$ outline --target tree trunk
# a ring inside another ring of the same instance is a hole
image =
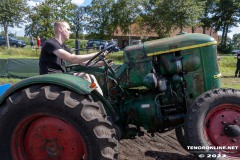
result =
[[[221,43],[221,45],[225,44],[224,39],[225,32],[226,24],[224,24],[223,30],[222,33],[222,37],[220,45]]]
[[[79,30],[77,28],[76,32],[76,36],[75,34],[77,40],[79,37]]]
[[[201,27],[203,28],[203,34],[206,34],[206,27],[205,26]]]
[[[227,24],[226,27],[225,31],[224,42],[225,42],[224,45],[226,46],[227,39],[228,31],[229,24]]]
[[[210,27],[210,37],[212,34],[212,27]]]
[[[180,29],[180,33],[183,33],[183,27],[181,25]]]
[[[9,25],[5,24],[3,25],[6,38],[6,43],[8,50],[10,47],[8,34],[8,26]]]

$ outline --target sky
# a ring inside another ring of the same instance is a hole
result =
[[[228,38],[229,36],[232,40],[233,35],[235,34],[239,34],[240,32],[240,24],[238,24],[238,27],[235,27],[230,29],[231,31],[232,32],[228,33]],[[218,32],[218,35],[222,35],[222,32]]]
[[[9,28],[10,33],[11,33],[15,34],[15,32],[17,36],[24,36],[24,27],[20,28]],[[86,6],[90,4],[92,0],[70,0],[74,3],[80,6]],[[228,33],[228,35],[231,39],[235,33],[236,34],[240,33],[240,25],[239,23],[238,27],[235,27],[230,30],[233,32]],[[45,1],[43,0],[29,0],[28,3],[30,6],[34,6],[40,3],[41,2]],[[221,35],[222,33],[223,32],[218,32],[218,35]],[[4,29],[0,28],[0,32],[1,31]]]
[[[71,0],[72,2],[73,3],[74,3],[81,6],[85,6],[90,4],[91,2],[91,0]],[[29,0],[28,3],[30,6],[34,6],[40,3],[41,2],[45,1],[43,0]]]
[[[25,29],[24,26],[21,28],[16,28],[18,27],[10,28],[9,29],[9,33],[12,33],[17,35],[15,36],[19,36],[23,37],[25,33],[24,32]],[[92,0],[71,0],[71,1],[79,6],[86,6],[90,4]],[[45,1],[43,0],[29,0],[28,2],[29,6],[35,6],[41,2]],[[3,28],[0,27],[0,31],[3,31]]]

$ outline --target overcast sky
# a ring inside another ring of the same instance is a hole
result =
[[[22,28],[9,28],[10,33],[16,33],[18,37],[19,36],[24,36],[24,27]],[[70,0],[74,3],[80,6],[85,6],[90,4],[92,0]],[[239,33],[240,33],[240,23],[238,27],[235,27],[230,30],[233,32],[228,33],[228,35],[231,39],[233,35]],[[38,4],[39,2],[43,2],[45,0],[29,0],[28,3],[30,6],[34,6]],[[218,32],[219,35],[223,34],[221,33],[223,32]],[[2,31],[2,28],[0,28],[0,31]]]

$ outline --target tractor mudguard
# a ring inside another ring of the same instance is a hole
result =
[[[1,97],[0,101],[0,105],[4,102],[7,97],[18,90],[21,90],[29,86],[37,84],[52,84],[60,86],[65,87],[81,95],[87,95],[96,89],[90,87],[91,83],[83,79],[83,78],[67,74],[46,74],[44,75],[36,76],[25,79],[11,86]],[[101,101],[108,115],[114,118],[113,121],[118,117],[115,111],[105,98],[99,94],[95,92],[93,92],[94,98]]]

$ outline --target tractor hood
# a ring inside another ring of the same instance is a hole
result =
[[[144,81],[147,75],[154,72],[153,69],[158,71],[163,76],[170,77],[178,73],[181,69],[184,73],[188,73],[197,71],[200,73],[204,72],[206,77],[218,76],[219,72],[218,67],[216,61],[216,47],[217,41],[212,37],[204,34],[194,33],[186,33],[179,35],[175,36],[156,40],[148,41],[141,44],[129,46],[125,48],[124,53],[124,62],[127,67],[127,74],[126,78],[122,79],[121,82],[122,85],[128,87],[135,87],[145,85]],[[198,70],[202,64],[203,71]],[[180,61],[176,61],[176,57],[178,57]]]
[[[179,51],[197,48],[207,46],[209,46],[217,43],[216,40],[212,37],[205,34],[194,33],[188,34],[190,33],[184,33],[186,34],[177,35],[177,36],[160,39],[151,41],[144,42],[143,44],[135,45],[126,47],[124,51],[124,62],[127,63],[131,62],[132,60],[136,60],[161,54],[164,54]]]

